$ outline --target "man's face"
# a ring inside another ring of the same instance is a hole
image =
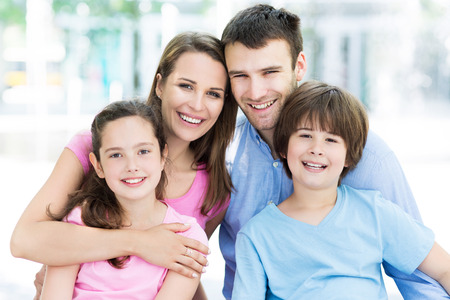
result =
[[[274,129],[279,117],[280,111],[286,98],[302,78],[306,69],[306,65],[303,54],[304,53],[300,53],[293,70],[289,44],[284,40],[270,40],[265,47],[257,49],[250,49],[239,42],[226,45],[225,50],[226,61],[231,82],[231,86],[233,94],[242,111],[244,112],[250,122],[263,136],[271,138]]]

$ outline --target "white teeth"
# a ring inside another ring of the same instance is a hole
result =
[[[270,106],[275,102],[273,101],[271,101],[263,104],[255,105],[251,104],[252,107],[258,109],[264,109]]]
[[[124,180],[126,183],[133,184],[143,181],[143,178],[139,179],[136,179]]]
[[[324,165],[309,163],[304,163],[304,165],[309,167],[311,168],[318,169],[322,169],[326,167]]]
[[[198,124],[202,121],[199,119],[197,119],[186,116],[182,114],[179,114],[181,118],[187,122],[195,124]]]

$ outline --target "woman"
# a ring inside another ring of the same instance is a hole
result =
[[[231,180],[225,168],[225,151],[234,130],[237,105],[231,95],[224,57],[220,41],[210,35],[195,33],[184,33],[177,36],[168,44],[161,57],[148,100],[160,109],[165,126],[169,151],[167,168],[168,184],[166,188],[166,201],[180,213],[197,217],[209,238],[225,214],[228,196],[232,188]],[[67,195],[80,187],[86,172],[86,159],[91,148],[89,136],[78,135],[63,151],[46,183],[32,200],[18,221],[11,240],[11,252],[15,256],[50,265],[67,265],[131,255],[138,256],[150,263],[164,267],[186,276],[191,276],[202,271],[207,262],[203,255],[197,252],[208,253],[208,248],[199,242],[174,233],[190,227],[184,224],[163,224],[144,231],[134,230],[108,230],[74,225],[50,220],[46,213],[48,204],[56,211],[61,210],[67,202]],[[198,190],[203,186],[204,193],[198,193],[197,203],[183,203],[183,197],[193,189]],[[190,248],[198,251],[186,251]],[[200,180],[200,188],[196,183]]]

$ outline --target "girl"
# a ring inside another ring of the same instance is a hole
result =
[[[67,205],[60,213],[54,214],[48,208],[48,213],[53,219],[60,220],[64,219],[71,223],[101,228],[114,229],[127,228],[131,230],[144,230],[163,223],[174,222],[191,223],[191,228],[180,234],[197,239],[203,243],[207,243],[206,235],[193,218],[178,214],[172,207],[157,199],[162,199],[165,181],[164,168],[167,152],[164,134],[160,119],[151,107],[137,101],[119,101],[111,104],[96,116],[91,126],[93,150],[88,156],[95,172],[91,172],[82,189],[70,195]],[[199,278],[190,279],[161,267],[150,264],[135,255],[112,259],[62,267],[48,267],[41,299],[92,299],[97,298],[122,299],[192,299],[199,282]]]
[[[237,106],[230,92],[228,78],[221,44],[219,40],[207,34],[187,32],[177,36],[166,46],[158,66],[147,104],[153,103],[162,114],[169,152],[168,157],[172,163],[167,171],[168,181],[165,201],[182,214],[194,216],[210,237],[226,212],[227,200],[232,187],[225,165],[225,151],[234,131]],[[149,262],[169,269],[189,277],[202,272],[207,262],[204,256],[197,252],[208,253],[208,248],[198,241],[180,236],[174,233],[186,230],[188,226],[178,223],[159,225],[146,230],[105,230],[52,221],[46,214],[46,208],[50,203],[56,212],[65,206],[68,194],[79,188],[88,169],[88,154],[91,148],[90,136],[81,134],[76,136],[63,151],[50,177],[25,210],[18,222],[11,238],[12,255],[51,265],[66,265],[130,255],[138,256]],[[195,249],[189,257],[185,255],[187,248]],[[41,280],[38,275],[36,283],[38,291]]]
[[[384,199],[379,191],[359,190],[340,184],[342,177],[357,165],[362,155],[368,132],[368,119],[363,106],[355,97],[339,88],[315,81],[304,82],[289,96],[281,112],[274,136],[275,149],[281,158],[286,174],[293,180],[294,192],[277,206],[270,204],[248,222],[237,235],[236,248],[237,268],[232,299],[387,299],[380,265],[384,260],[404,273],[411,274],[417,268],[439,282],[448,293],[450,289],[450,257],[435,241],[432,231],[414,220],[395,204]]]

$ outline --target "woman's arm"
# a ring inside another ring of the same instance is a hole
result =
[[[222,221],[227,211],[227,209],[223,209],[222,211],[213,218],[208,221],[205,226],[205,232],[207,236],[208,240],[210,239],[215,230]]]
[[[183,224],[165,224],[157,226],[145,231],[129,230],[108,230],[76,225],[63,222],[50,221],[46,213],[46,207],[50,204],[53,211],[59,211],[67,202],[68,194],[79,188],[82,182],[84,174],[81,164],[73,152],[68,149],[64,149],[49,178],[24,211],[15,228],[11,240],[11,253],[15,256],[54,266],[70,265],[93,261],[104,260],[115,257],[130,255],[136,255],[153,264],[173,270],[185,276],[192,277],[194,271],[199,275],[207,261],[204,256],[196,252],[190,257],[184,256],[186,247],[194,249],[203,253],[208,253],[208,248],[198,241],[181,236],[174,232],[184,231],[190,227]]]
[[[47,267],[41,298],[41,300],[71,300],[73,296],[74,287],[80,265],[70,265],[72,266],[54,267]]]
[[[435,243],[434,244],[430,252],[425,259],[418,268],[418,269],[439,282],[450,296],[450,256],[439,244]]]

